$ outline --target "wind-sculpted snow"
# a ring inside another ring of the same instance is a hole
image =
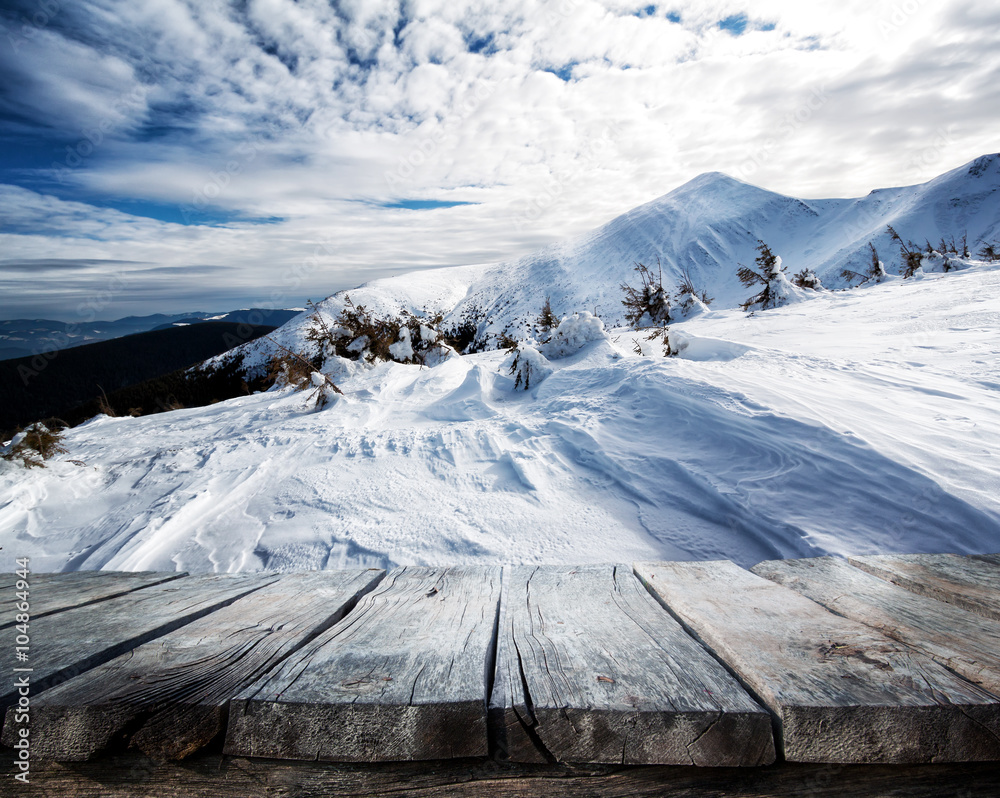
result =
[[[550,363],[551,374],[527,390],[515,390],[501,351],[450,359],[431,369],[397,363],[336,365],[345,395],[316,411],[308,391],[278,390],[199,408],[139,418],[99,418],[66,434],[68,453],[42,470],[5,466],[0,474],[1,557],[30,556],[36,569],[290,570],[404,563],[514,562],[553,563],[730,557],[745,565],[769,558],[902,551],[996,551],[1000,546],[1000,364],[999,271],[978,267],[963,272],[895,282],[863,291],[832,294],[749,318],[737,311],[713,312],[674,326],[685,344],[678,358],[633,353],[644,334],[615,330]]]

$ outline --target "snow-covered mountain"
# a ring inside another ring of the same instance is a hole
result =
[[[432,367],[385,361],[370,364],[330,356],[322,369],[344,392],[319,409],[316,400],[325,379],[315,374],[304,392],[282,387],[204,407],[135,418],[99,417],[66,434],[66,451],[41,470],[0,462],[0,566],[30,555],[35,570],[88,569],[282,570],[404,563],[511,562],[587,562],[731,557],[745,566],[767,558],[900,551],[998,552],[1000,540],[1000,264],[963,259],[952,273],[922,273],[848,291],[803,291],[802,301],[749,316],[733,306],[749,294],[735,282],[735,263],[752,263],[757,237],[767,241],[792,272],[811,267],[831,286],[842,268],[865,264],[870,239],[892,272],[899,266],[883,233],[886,223],[916,241],[967,234],[971,250],[1000,237],[1000,158],[991,155],[921,186],[880,191],[858,200],[798,201],[715,175],[705,176],[583,238],[511,263],[422,272],[374,282],[349,294],[377,313],[440,312],[455,321],[477,306],[496,331],[537,315],[546,294],[559,314],[598,308],[607,329],[590,317],[564,321],[561,340],[532,351],[537,370],[527,391],[516,387],[511,355],[499,349],[441,359]],[[621,308],[618,284],[631,278],[633,260],[654,261],[659,254],[667,282],[683,269],[716,299],[710,311],[671,326],[675,358],[642,333],[613,327]],[[305,314],[276,331],[279,343],[309,354]],[[255,343],[242,348],[247,365],[262,364],[272,347]],[[331,325],[345,300],[342,294],[324,302],[320,311]]]
[[[324,306],[332,317],[341,309],[345,295],[379,313],[444,313],[446,326],[469,318],[486,322],[483,331],[517,333],[528,329],[547,295],[557,316],[582,310],[594,311],[611,326],[624,322],[620,284],[633,281],[636,261],[654,268],[659,261],[665,286],[677,286],[685,274],[714,300],[712,308],[734,308],[750,294],[735,277],[739,264],[753,265],[758,239],[765,241],[782,260],[789,275],[811,268],[830,289],[847,286],[840,273],[845,269],[863,273],[870,259],[869,243],[873,244],[889,272],[900,271],[899,246],[891,241],[886,227],[891,224],[904,239],[937,245],[941,238],[960,240],[964,234],[973,255],[984,243],[1000,241],[1000,154],[984,156],[921,185],[876,190],[859,199],[801,200],[768,191],[716,172],[704,174],[660,198],[632,210],[588,234],[549,247],[519,259],[497,264],[425,271],[375,281],[332,297]],[[308,323],[305,315],[287,328],[282,341],[288,345],[302,345],[300,326]]]

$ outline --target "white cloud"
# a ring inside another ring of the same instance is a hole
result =
[[[62,131],[71,140],[109,108],[117,115],[107,140],[79,166],[61,170],[63,196],[137,198],[188,206],[201,202],[252,217],[282,217],[282,224],[185,229],[73,207],[68,234],[24,233],[47,198],[12,207],[5,244],[27,257],[89,257],[177,264],[200,262],[232,267],[264,289],[270,276],[264,264],[292,262],[323,235],[339,243],[315,278],[315,296],[388,271],[514,256],[541,243],[590,228],[709,169],[719,170],[784,193],[813,197],[861,195],[878,186],[921,181],[996,147],[992,131],[1000,104],[996,39],[1000,17],[989,2],[816,2],[712,0],[666,5],[609,0],[512,0],[495,4],[434,0],[341,2],[254,0],[242,15],[222,2],[92,0],[74,4],[0,66],[25,83],[8,91],[1,107]],[[482,204],[431,213],[380,209],[370,204],[402,197],[475,201]],[[742,36],[718,27],[721,20],[743,16],[747,24]],[[141,101],[116,109],[113,99],[138,89]]]

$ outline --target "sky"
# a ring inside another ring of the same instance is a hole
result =
[[[0,16],[0,319],[42,317],[68,321],[151,313],[298,306],[371,279],[424,268],[506,260],[589,230],[710,170],[776,191],[804,198],[861,196],[878,187],[915,184],[995,150],[1000,111],[1000,8],[994,1],[692,0],[656,4],[598,0],[333,0],[5,0]]]

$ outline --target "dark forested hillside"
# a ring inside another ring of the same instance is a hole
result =
[[[194,325],[141,333],[111,340],[28,357],[0,361],[0,433],[50,417],[60,417],[71,423],[78,423],[81,411],[72,411],[84,404],[96,414],[97,402],[103,391],[112,401],[120,390],[166,375],[197,363],[272,331],[275,327],[223,322],[207,322]],[[156,402],[156,397],[141,397],[137,394],[117,397],[119,403],[131,400],[137,403],[118,411],[125,414],[131,407]],[[177,388],[178,382],[175,376],[169,384]]]

